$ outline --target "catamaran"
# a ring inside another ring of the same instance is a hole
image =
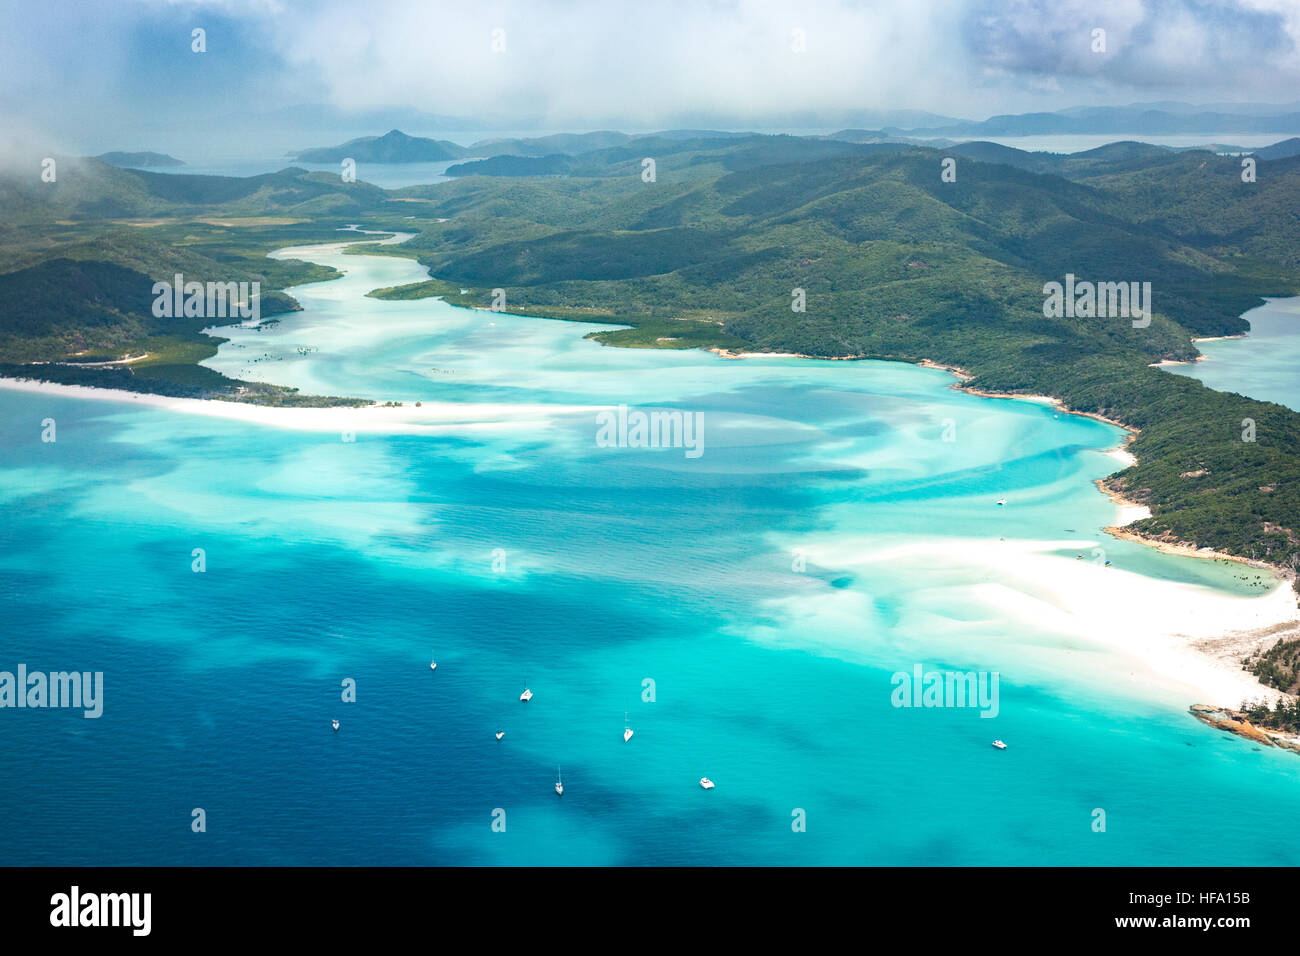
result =
[[[533,695],[530,689],[526,687],[522,694],[520,696],[520,701],[525,702],[531,700]]]
[[[555,785],[555,791],[558,795],[562,795],[564,790],[559,768],[557,766],[557,781]]]
[[[702,777],[699,782],[701,787],[706,790],[713,789],[715,785],[708,777]]]
[[[628,742],[633,735],[633,731],[630,729],[630,725],[627,719],[627,714],[625,711],[625,730],[623,736],[624,742]]]

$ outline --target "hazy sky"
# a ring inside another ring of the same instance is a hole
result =
[[[570,128],[761,124],[770,117],[860,109],[918,109],[962,117],[1152,100],[1289,102],[1300,98],[1300,0],[582,0],[460,0],[448,3],[431,0],[75,0],[0,0],[0,117],[14,130],[40,130],[67,140],[114,135],[126,146],[137,131],[184,121],[209,128],[229,113],[261,112],[307,102],[347,109],[403,108],[476,119],[481,126]],[[207,53],[191,53],[191,29],[206,29]],[[1093,29],[1106,30],[1106,52],[1093,52]],[[492,50],[495,29],[503,30],[504,51]],[[806,52],[795,52],[801,30]]]

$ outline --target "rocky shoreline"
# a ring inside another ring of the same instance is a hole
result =
[[[1190,706],[1189,711],[1193,716],[1212,727],[1235,734],[1253,742],[1267,746],[1274,746],[1300,754],[1300,736],[1275,731],[1253,725],[1242,711],[1202,704]]]

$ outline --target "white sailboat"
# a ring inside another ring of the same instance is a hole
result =
[[[562,780],[560,773],[560,769],[557,765],[557,781],[555,785],[555,791],[558,795],[562,795],[564,791]]]
[[[533,695],[530,689],[526,686],[525,690],[523,692],[520,696],[520,701],[526,702],[532,699]]]
[[[436,670],[437,665],[436,660],[431,660],[430,667],[431,670]]]
[[[627,712],[625,712],[625,730],[623,736],[624,742],[628,742],[633,735],[633,731],[630,729],[630,725],[627,719]]]
[[[495,734],[496,740],[501,740],[504,736],[504,731],[500,731]]]
[[[708,777],[702,777],[699,782],[701,787],[706,790],[714,789],[715,785]]]
[[[1002,750],[1007,749],[1007,746],[1001,739],[997,739],[992,742],[992,746],[997,749]]]
[[[339,728],[340,724],[339,720],[333,718],[332,722],[332,726],[333,730],[337,732]]]
[[[1003,498],[997,501],[997,506],[1005,506],[1007,503],[1007,499]]]

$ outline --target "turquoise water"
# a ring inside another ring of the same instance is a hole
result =
[[[1113,647],[1000,613],[984,589],[1003,585],[996,549],[1044,539],[1084,553],[1100,543],[1116,569],[1161,587],[1194,584],[1247,593],[1229,570],[1107,538],[1115,510],[1090,482],[1114,470],[1118,429],[1027,401],[988,400],[953,391],[948,373],[900,364],[768,357],[731,361],[703,352],[607,349],[582,337],[594,327],[452,308],[438,301],[378,302],[363,292],[423,277],[418,264],[315,247],[280,253],[345,267],[344,279],[294,290],[305,309],[262,331],[237,329],[211,365],[316,392],[390,400],[588,407],[436,434],[336,434],[275,428],[127,404],[0,391],[0,615],[4,668],[103,670],[104,716],[92,721],[70,711],[0,710],[2,864],[852,864],[1297,864],[1300,854],[1277,826],[1300,809],[1300,760],[1209,730],[1187,716],[1185,696],[1129,676],[1138,665]],[[700,411],[705,453],[597,446],[594,405]],[[1000,710],[893,708],[891,675],[914,666],[1000,672]],[[58,442],[40,442],[43,418],[57,420]],[[190,832],[193,808],[207,811],[207,833]],[[1094,807],[1107,811],[1107,833],[1091,831]],[[357,701],[340,701],[343,679],[356,679]],[[206,572],[191,571],[192,549],[206,550]],[[807,832],[792,831],[795,810],[806,812]]]
[[[1300,410],[1300,375],[1296,372],[1300,360],[1300,297],[1267,300],[1266,304],[1244,314],[1251,327],[1246,337],[1205,341],[1197,344],[1205,359],[1194,364],[1165,366],[1168,371],[1196,378],[1217,390],[1234,392],[1260,400],[1273,402]]]

